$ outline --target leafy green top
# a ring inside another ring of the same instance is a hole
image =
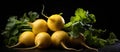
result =
[[[112,32],[110,32],[110,34],[109,38],[105,39],[102,38],[101,35],[105,35],[106,30],[98,29],[93,28],[92,24],[96,22],[95,15],[93,14],[89,14],[89,12],[82,9],[83,8],[78,8],[75,12],[75,16],[71,16],[70,21],[71,22],[69,22],[64,25],[64,29],[69,32],[70,36],[74,38],[75,38],[79,37],[79,33],[83,33],[86,39],[87,44],[92,45],[90,46],[102,47],[106,45],[107,44],[112,44],[116,42],[117,40],[117,39],[114,33]]]
[[[28,22],[32,22],[33,21],[40,16],[35,12],[30,11],[27,15],[27,13],[23,13],[25,14],[20,18],[19,17],[19,20],[17,16],[13,16],[9,17],[8,22],[6,26],[4,32],[3,30],[2,35],[6,36],[5,37],[4,43],[7,45],[13,45],[17,43],[18,42],[18,38],[20,34],[24,31],[31,31],[31,28],[28,24]]]

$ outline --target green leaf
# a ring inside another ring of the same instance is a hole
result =
[[[72,24],[72,22],[70,22],[66,24],[65,23],[64,28],[67,28],[71,26]]]
[[[23,13],[25,14],[20,18],[20,20],[22,23],[27,22],[31,21],[30,20],[28,16],[27,17],[27,13]]]
[[[20,31],[18,29],[14,29],[11,33],[11,35],[15,35],[13,36],[18,35],[16,34]]]
[[[109,40],[110,39],[116,39],[116,35],[112,32],[110,32]]]
[[[9,18],[8,21],[7,26],[6,24],[5,30],[12,30],[10,29],[14,28],[15,25],[18,20],[16,18],[18,17],[15,16],[13,16]]]
[[[91,21],[91,23],[95,23],[96,21],[95,15],[94,14],[90,14],[88,15]]]
[[[78,16],[71,16],[70,22],[71,21],[72,22],[76,22],[81,20],[82,19]]]
[[[81,8],[78,8],[75,12],[75,16],[78,16],[82,19],[86,18],[87,16],[86,17],[87,12]]]
[[[8,43],[8,45],[15,45],[18,41],[18,37],[16,36],[12,37],[10,37]]]
[[[65,28],[67,28],[71,26],[73,25],[71,24],[75,24],[74,23],[79,21],[83,23],[83,24],[94,23],[96,22],[95,15],[93,14],[89,14],[88,11],[86,11],[81,8],[77,8],[75,11],[75,16],[71,16],[70,20],[71,21],[65,24]]]
[[[33,12],[31,10],[28,14],[30,18],[29,17],[30,21],[33,21],[37,18],[39,18],[39,14],[37,12]]]
[[[113,44],[117,41],[118,41],[117,37],[116,36],[113,32],[110,32],[109,38],[107,40],[108,44]]]
[[[74,22],[76,23],[72,24],[71,29],[71,31],[69,32],[71,36],[71,37],[75,38],[79,37],[79,33],[84,32],[85,29],[83,28],[82,23],[78,21],[79,22]]]

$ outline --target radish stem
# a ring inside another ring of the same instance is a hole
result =
[[[50,18],[43,13],[44,12],[44,8],[45,8],[43,4],[43,8],[41,12],[41,13],[44,17],[48,18]]]

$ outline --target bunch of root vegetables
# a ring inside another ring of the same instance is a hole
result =
[[[88,49],[95,50],[93,51],[98,51],[98,49],[90,47],[85,43],[85,38],[83,34],[81,33],[78,34],[81,35],[77,38],[74,38],[68,35],[70,34],[64,30],[63,29],[65,24],[65,20],[64,19],[60,14],[56,14],[52,15],[49,17],[43,14],[43,10],[42,12],[42,15],[47,18],[47,20],[41,19],[37,19],[33,22],[28,22],[29,26],[33,27],[32,28],[32,31],[25,31],[21,33],[19,37],[18,42],[16,45],[10,46],[6,46],[9,48],[20,49],[25,50],[34,49],[36,48],[43,49],[47,48],[51,46],[56,47],[61,47],[67,50],[81,51],[80,50],[82,49],[77,49],[71,47],[75,45],[76,45],[80,46],[79,45],[83,46]],[[24,44],[26,46],[25,48],[21,47],[22,48],[18,47],[20,48],[16,47],[22,45],[20,44]],[[69,43],[69,48],[67,44]],[[52,33],[49,33],[50,30]],[[30,47],[27,47],[28,46]]]

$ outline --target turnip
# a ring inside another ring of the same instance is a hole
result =
[[[85,43],[85,38],[83,34],[81,33],[80,32],[80,36],[77,38],[70,37],[70,42],[73,46],[77,46],[81,45],[89,49],[94,50],[98,52],[98,49],[90,47]]]
[[[26,46],[30,46],[34,45],[34,41],[35,37],[34,33],[30,31],[26,31],[22,33],[19,37],[19,41],[16,45],[10,46],[7,47],[12,48],[20,45],[23,44]]]
[[[53,14],[55,15],[50,16],[47,21],[47,24],[50,30],[55,31],[57,31],[63,29],[64,25],[64,22],[63,17],[57,14]]]
[[[48,18],[47,22],[48,28],[52,31],[57,31],[63,29],[65,22],[64,18],[59,14],[54,14],[49,17],[43,14],[44,9],[44,5],[43,8],[43,9],[41,13],[44,17]]]
[[[69,37],[67,32],[60,30],[62,31],[55,31],[52,35],[51,37],[52,45],[56,47],[62,46],[64,49],[71,50],[79,51],[81,50],[77,50],[73,48],[69,48],[64,44],[67,43],[69,41]]]
[[[29,22],[29,23],[32,27],[32,30],[35,35],[39,33],[40,32],[47,32],[48,28],[47,23],[44,19],[38,19],[36,20],[32,23]]]
[[[34,43],[35,43],[35,46],[27,48],[14,48],[17,49],[26,50],[38,48],[43,49],[44,48],[48,48],[51,44],[51,38],[49,34],[45,32],[41,32],[36,35]]]
[[[35,38],[35,43],[36,47],[41,48],[48,48],[46,47],[50,46],[51,42],[51,38],[49,34],[45,32],[42,32],[38,34],[37,35]]]

